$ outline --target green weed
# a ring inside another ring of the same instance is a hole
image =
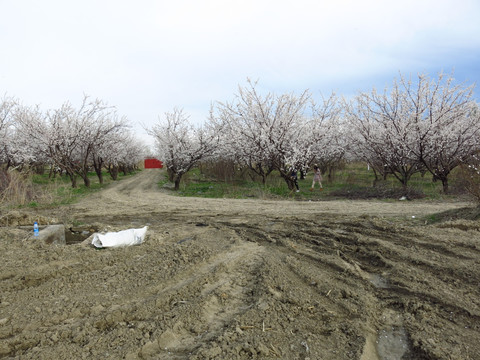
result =
[[[100,190],[107,186],[113,182],[106,170],[103,174],[104,183],[100,184],[98,178],[94,172],[89,173],[90,187],[85,186],[82,179],[77,178],[77,188],[72,188],[70,179],[66,176],[62,176],[58,175],[54,177],[49,177],[48,173],[40,174],[31,174],[25,182],[32,184],[33,188],[32,192],[34,199],[27,201],[23,201],[25,196],[21,197],[17,195],[13,200],[8,202],[4,201],[2,205],[7,208],[14,207],[49,208],[73,203],[85,196]],[[125,175],[123,173],[119,174],[118,179],[120,180],[126,176],[130,176],[136,172]],[[22,182],[16,181],[20,184]]]
[[[308,173],[304,179],[298,179],[300,192],[289,190],[284,180],[275,171],[268,176],[265,186],[258,181],[248,180],[244,177],[228,181],[215,179],[214,176],[209,176],[196,168],[183,176],[179,191],[175,195],[216,198],[292,198],[298,200],[311,200],[315,201],[335,198],[380,199],[387,201],[391,199],[396,200],[404,195],[410,199],[424,198],[430,200],[452,199],[453,195],[446,195],[442,193],[442,185],[438,182],[432,182],[432,178],[428,173],[423,175],[419,173],[413,175],[406,190],[391,174],[385,180],[377,175],[376,179],[374,172],[361,162],[347,163],[344,167],[329,174],[323,174],[323,191],[319,190],[318,184],[315,184],[314,191],[310,191],[313,178],[313,173]],[[454,188],[456,181],[456,176],[452,173],[450,182]],[[158,184],[164,187],[168,182],[167,177]]]

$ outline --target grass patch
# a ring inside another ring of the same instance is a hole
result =
[[[28,187],[33,195],[25,200],[17,196],[1,203],[3,208],[20,208],[24,207],[35,208],[48,208],[63,205],[71,204],[77,201],[83,197],[100,190],[104,188],[113,182],[106,170],[103,174],[103,184],[100,184],[97,176],[95,172],[89,173],[90,183],[90,187],[87,188],[83,183],[82,179],[77,178],[77,188],[72,188],[70,179],[66,176],[49,177],[47,173],[43,174],[34,174],[27,176],[23,176],[22,180]],[[119,181],[126,176],[130,176],[136,173],[124,175],[123,173],[118,176]]]
[[[275,189],[252,182],[240,181],[228,182],[203,181],[199,182],[191,182],[180,187],[178,194],[180,196],[192,197],[190,196],[209,198],[230,198],[234,199],[255,198],[264,198],[266,193],[274,193]]]
[[[313,172],[308,173],[305,179],[298,179],[299,192],[289,190],[284,180],[275,172],[269,175],[265,185],[258,181],[248,180],[244,178],[227,181],[223,180],[218,180],[213,177],[201,172],[199,168],[193,169],[183,177],[179,190],[175,195],[188,197],[221,198],[243,199],[248,198],[268,199],[289,198],[301,201],[315,201],[333,199],[368,199],[397,200],[404,197],[409,200],[417,199],[436,200],[446,200],[455,198],[459,194],[451,195],[442,194],[442,187],[440,182],[432,182],[430,174],[414,174],[410,180],[408,188],[404,189],[398,180],[391,175],[384,179],[376,179],[374,172],[363,163],[357,163],[348,164],[332,173],[323,175],[323,191],[319,191],[318,184],[315,184],[314,191],[309,191],[313,180]],[[158,185],[170,188],[167,175]],[[455,174],[452,173],[450,181],[453,189],[455,186]]]
[[[480,206],[475,207],[468,207],[459,209],[449,210],[440,213],[432,214],[424,219],[430,224],[441,223],[448,221],[463,220],[469,220],[476,221],[480,220]]]
[[[370,187],[355,185],[331,191],[329,194],[332,196],[350,199],[402,199],[407,200],[422,199],[427,196],[422,191],[415,188],[409,187],[406,190],[401,187],[394,187],[383,184],[378,184],[378,185]]]

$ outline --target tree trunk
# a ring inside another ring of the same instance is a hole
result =
[[[36,165],[35,168],[35,173],[39,175],[43,175],[45,172],[45,167],[42,163],[42,165]]]
[[[262,184],[265,185],[266,183],[267,176],[271,173],[272,170],[269,170],[265,171],[261,164],[256,163],[258,164],[253,165],[250,163],[249,165],[248,163],[249,170],[250,169],[256,174],[262,178]]]
[[[387,179],[388,173],[386,170],[383,174],[383,180],[386,181]]]
[[[444,194],[448,194],[449,192],[449,190],[448,177],[443,177],[445,178],[441,178],[443,188],[443,192]]]
[[[175,178],[174,185],[175,183],[174,190],[177,191],[179,190],[179,188],[182,175],[180,174],[179,176],[178,174]]]
[[[103,184],[103,175],[101,169],[101,167],[99,170],[95,169],[100,184]]]
[[[174,182],[174,175],[175,175],[173,171],[171,169],[167,169],[168,178],[170,182]]]
[[[94,158],[93,164],[95,171],[99,180],[99,183],[102,184],[103,184],[103,178],[102,169],[103,165],[101,159],[100,161],[96,161]]]
[[[113,181],[117,180],[118,176],[118,167],[114,165],[110,165],[112,166],[109,166],[108,171]]]
[[[328,182],[333,182],[335,175],[335,171],[333,167],[331,166],[329,166],[328,169],[328,177],[327,175]]]
[[[82,178],[84,182],[84,184],[87,188],[90,187],[90,180],[88,176],[89,175],[83,175]]]
[[[372,167],[372,168],[374,175],[373,187],[375,187],[377,184],[379,180],[378,174],[374,167]]]
[[[292,177],[286,174],[280,173],[281,176],[285,181],[287,185],[289,190],[293,190],[295,186]]]
[[[72,172],[67,171],[67,173],[70,179],[72,184],[72,188],[76,188],[77,186],[76,180],[76,176],[75,173],[70,173]]]

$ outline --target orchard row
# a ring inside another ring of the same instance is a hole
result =
[[[177,189],[184,174],[201,161],[214,159],[234,161],[240,167],[248,167],[264,180],[275,169],[285,181],[289,188],[293,188],[292,171],[305,171],[317,163],[324,170],[336,163],[346,160],[365,161],[380,175],[392,174],[405,188],[415,172],[430,172],[433,179],[442,182],[444,191],[448,193],[448,177],[452,170],[461,164],[468,164],[477,176],[478,163],[477,156],[480,150],[480,114],[479,105],[473,98],[474,86],[455,84],[453,77],[440,74],[434,80],[423,74],[412,80],[401,77],[381,93],[374,89],[368,92],[361,92],[351,99],[341,98],[333,94],[317,104],[308,90],[301,94],[261,94],[257,89],[257,84],[251,81],[244,87],[239,87],[238,92],[231,102],[218,102],[212,105],[209,117],[203,125],[195,126],[190,123],[188,115],[178,108],[169,113],[149,131],[156,141],[156,147]]]
[[[129,129],[127,118],[119,117],[114,107],[109,106],[99,99],[93,100],[85,95],[81,106],[77,109],[68,102],[64,103],[60,108],[44,112],[37,106],[24,106],[14,99],[5,97],[0,103],[0,165],[7,169],[12,168],[33,167],[44,169],[47,165],[54,172],[65,174],[70,178],[73,187],[77,187],[77,177],[81,178],[86,186],[90,185],[89,173],[93,168],[102,183],[102,169],[107,169],[113,179],[116,179],[119,170],[127,171],[134,168],[142,158],[145,151],[144,147]]]
[[[392,86],[381,92],[374,89],[368,92],[361,92],[351,99],[345,99],[333,94],[317,103],[309,91],[297,94],[260,93],[256,82],[248,81],[247,86],[240,86],[232,102],[214,102],[205,123],[196,126],[190,122],[189,117],[182,109],[174,108],[147,131],[154,137],[159,158],[163,161],[177,190],[182,176],[201,161],[226,160],[250,169],[264,180],[275,170],[284,179],[290,189],[294,187],[292,171],[306,171],[316,163],[324,170],[341,161],[366,161],[380,176],[391,174],[406,187],[412,175],[418,172],[430,172],[434,180],[442,181],[444,192],[448,192],[448,176],[458,165],[469,164],[475,175],[478,168],[477,157],[480,151],[480,108],[473,96],[474,85],[455,84],[453,77],[440,74],[434,79],[422,74],[413,79],[400,78],[394,80]],[[115,109],[102,101],[85,96],[80,107],[76,108],[66,101],[60,108],[44,112],[37,106],[24,106],[12,98],[4,97],[0,102],[0,164],[3,168],[40,167],[48,166],[69,176],[74,187],[78,176],[89,187],[89,173],[93,168],[102,182],[102,169],[107,169],[114,179],[120,169],[133,169],[144,157],[146,149],[130,130],[127,119],[118,115]]]

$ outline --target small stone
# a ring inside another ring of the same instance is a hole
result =
[[[179,340],[176,334],[174,333],[170,330],[166,330],[160,337],[158,341],[160,348],[166,348],[175,347],[179,345]]]
[[[0,357],[8,356],[10,354],[11,350],[9,345],[3,342],[1,343],[0,344]]]
[[[141,356],[144,358],[148,358],[153,356],[159,353],[160,351],[161,350],[159,345],[158,342],[154,341],[155,342],[148,342],[142,347],[141,352]]]
[[[133,352],[129,353],[127,353],[125,357],[125,360],[138,360],[139,358],[137,353]]]
[[[102,305],[98,304],[98,305],[92,308],[91,311],[92,315],[99,315],[105,311],[105,309]]]
[[[270,352],[269,348],[265,345],[261,343],[257,346],[257,353],[262,356],[267,356],[271,353]]]

